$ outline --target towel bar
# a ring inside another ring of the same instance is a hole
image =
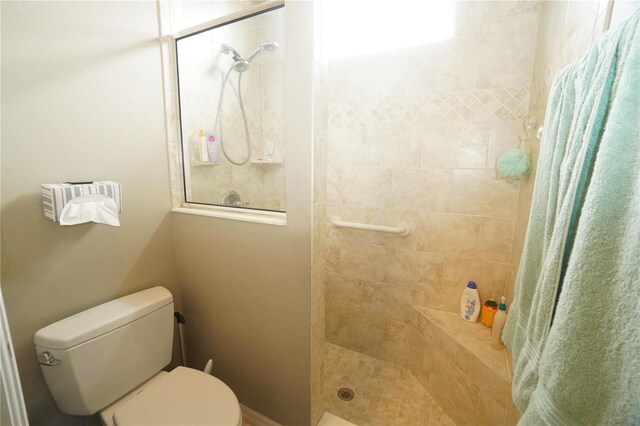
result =
[[[394,234],[405,236],[410,233],[409,227],[405,224],[401,223],[397,226],[388,226],[359,223],[343,221],[338,217],[332,217],[331,220],[331,224],[336,227],[341,228],[350,228],[355,229],[375,231]]]

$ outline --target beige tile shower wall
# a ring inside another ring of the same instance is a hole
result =
[[[543,124],[549,90],[555,73],[568,64],[581,58],[604,32],[608,1],[592,0],[594,1],[559,1],[543,2],[541,7],[537,49],[536,53],[530,104],[530,116],[536,120],[538,126]],[[514,285],[524,244],[535,179],[535,165],[537,161],[540,146],[537,138],[531,138],[529,145],[531,151],[534,168],[529,178],[522,182],[518,202],[513,245],[509,268],[507,290],[509,299],[513,297]],[[640,7],[640,1],[618,1],[612,3],[610,29],[622,22]]]
[[[326,223],[326,340],[376,357],[405,364],[408,360],[411,306],[418,305],[453,312],[459,310],[459,297],[468,279],[478,281],[482,298],[501,296],[505,291],[519,192],[518,185],[495,179],[493,168],[496,155],[506,148],[516,146],[527,114],[537,30],[538,4],[534,2],[460,2],[457,6],[456,38],[437,43],[376,54],[330,61],[329,72],[329,125],[327,141],[327,220],[335,216],[349,221],[388,225],[407,224],[412,233],[405,237],[354,230],[337,230]]]

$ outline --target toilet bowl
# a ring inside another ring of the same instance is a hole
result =
[[[99,412],[104,426],[167,425],[187,424],[192,425],[224,425],[241,426],[242,422],[241,410],[236,397],[229,387],[217,378],[200,371],[184,367],[178,367],[169,373],[162,372],[129,394]]]
[[[173,338],[173,297],[165,287],[155,287],[108,302],[59,321],[38,331],[34,338],[39,363],[52,396],[61,411],[73,415],[91,415],[99,412],[104,425],[218,425],[241,426],[242,420],[239,402],[231,389],[216,377],[187,367],[178,367],[168,373],[161,370],[171,362]]]

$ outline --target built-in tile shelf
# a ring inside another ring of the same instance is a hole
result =
[[[488,425],[515,425],[519,415],[511,399],[511,382],[506,348],[494,349],[491,345],[491,330],[479,323],[469,323],[462,320],[458,314],[414,306],[411,322],[412,327],[410,339],[409,369],[435,400],[457,424]]]
[[[458,313],[447,312],[421,307],[415,307],[416,310],[435,325],[439,327],[459,345],[463,347],[505,381],[511,382],[508,366],[507,353],[506,348],[496,349],[491,346],[491,329],[478,322],[474,323],[467,322],[462,319]]]
[[[283,160],[281,159],[253,159],[248,162],[251,164],[257,164],[255,165],[262,164],[283,164]]]
[[[203,162],[199,160],[195,159],[191,159],[191,165],[192,167],[207,166],[216,166],[221,164],[218,162]]]

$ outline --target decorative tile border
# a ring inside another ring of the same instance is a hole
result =
[[[527,117],[530,93],[530,87],[505,88],[458,92],[376,100],[354,101],[346,102],[342,101],[329,103],[329,127],[360,127],[369,125],[410,124],[448,122],[460,120],[476,121],[523,119]]]

